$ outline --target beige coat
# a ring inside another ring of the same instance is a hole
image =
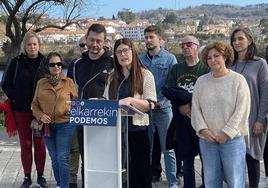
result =
[[[78,97],[77,92],[75,86],[73,82],[70,78],[64,77],[60,80],[60,81],[58,85],[54,87],[50,84],[48,82],[46,78],[44,78],[38,81],[34,97],[32,103],[32,107],[33,115],[37,118],[35,119],[40,120],[43,115],[46,114],[52,119],[51,123],[62,123],[67,122],[69,121],[70,101],[71,99],[75,99]]]

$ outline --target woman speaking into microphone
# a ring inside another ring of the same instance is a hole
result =
[[[115,42],[114,51],[114,68],[108,79],[108,83],[104,92],[104,97],[108,99],[119,99],[119,104],[131,105],[143,112],[147,112],[151,109],[155,108],[156,95],[155,82],[152,73],[144,67],[140,61],[135,47],[130,39],[126,38],[122,38]],[[128,146],[129,150],[128,154],[129,162],[129,188],[151,188],[152,186],[151,180],[150,159],[150,149],[147,128],[149,124],[149,118],[147,114],[143,117],[132,117],[128,118]]]

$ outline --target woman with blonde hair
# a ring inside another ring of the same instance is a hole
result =
[[[33,132],[30,126],[31,123],[34,118],[31,109],[31,104],[35,89],[37,81],[43,76],[44,69],[43,65],[44,57],[39,51],[40,47],[40,40],[37,34],[31,31],[25,34],[22,44],[22,53],[16,57],[12,59],[4,75],[2,83],[2,88],[4,92],[11,101],[12,110],[14,111],[14,115],[19,137],[21,149],[21,160],[25,176],[21,188],[29,188],[32,183],[31,176],[33,158],[32,145],[34,146],[34,157],[37,173],[37,183],[42,187],[47,187],[47,183],[43,175],[45,163],[46,156],[45,145],[43,139],[39,136],[33,136]]]

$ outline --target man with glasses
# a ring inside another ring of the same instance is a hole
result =
[[[89,51],[82,53],[82,57],[75,61],[71,73],[67,76],[72,77],[78,89],[78,94],[80,99],[98,98],[102,98],[106,81],[107,76],[108,76],[107,72],[113,67],[113,59],[111,56],[111,52],[105,50],[104,46],[106,38],[107,33],[105,27],[100,24],[92,24],[89,28],[85,37],[86,39],[86,45]],[[83,187],[84,187],[84,146],[83,139],[84,141],[83,132],[83,126],[79,126],[76,128],[79,146],[79,151],[81,156],[82,162],[82,172],[81,170]]]
[[[84,35],[79,39],[78,43],[79,49],[81,53],[82,55],[83,53],[88,51],[88,49],[86,45],[86,36]]]
[[[183,161],[183,165],[184,187],[191,188],[196,188],[195,179],[194,160],[196,155],[198,155],[199,151],[198,137],[197,137],[195,132],[191,125],[191,104],[190,100],[189,103],[184,105],[176,106],[173,105],[173,113],[174,117],[172,122],[175,122],[177,131],[176,132],[177,148],[178,154],[176,157]],[[168,86],[176,86],[184,89],[186,93],[185,95],[192,95],[194,88],[195,83],[198,77],[209,72],[209,68],[207,66],[200,62],[198,56],[199,42],[196,37],[192,36],[185,36],[179,45],[181,48],[184,59],[182,62],[173,66],[169,75],[168,80]],[[172,93],[175,95],[175,92]]]
[[[172,66],[177,63],[175,56],[170,53],[161,47],[162,35],[161,29],[157,26],[151,26],[148,27],[144,30],[145,40],[147,51],[141,54],[140,58],[142,62],[153,74],[156,82],[157,98],[158,107],[152,111],[152,123],[149,127],[149,137],[151,146],[151,150],[150,154],[152,159],[153,141],[153,136],[156,129],[158,131],[161,148],[161,150],[164,154],[164,158],[166,175],[168,182],[170,188],[177,188],[176,169],[176,160],[174,150],[166,150],[166,137],[168,128],[171,121],[172,115],[171,105],[170,101],[165,98],[162,93],[162,88],[166,83],[168,74]]]

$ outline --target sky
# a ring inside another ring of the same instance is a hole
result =
[[[118,11],[122,10],[124,8],[130,9],[133,12],[139,12],[143,10],[157,9],[160,8],[176,9],[180,9],[185,8],[191,6],[196,6],[204,4],[226,4],[237,5],[242,6],[255,4],[268,3],[268,0],[91,0],[91,1],[95,2],[90,4],[92,5],[88,8],[87,17],[91,17],[100,18],[98,17],[112,18],[112,14],[116,16]]]

